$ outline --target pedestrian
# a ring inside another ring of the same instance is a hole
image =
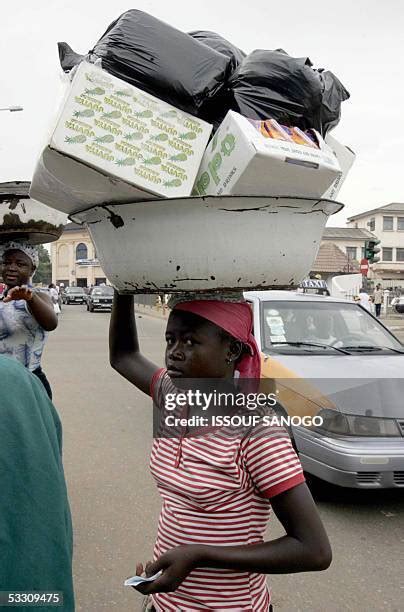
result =
[[[383,302],[384,294],[381,284],[377,284],[376,289],[373,294],[373,303],[375,307],[375,314],[378,319],[381,315],[381,307]]]
[[[0,355],[0,492],[0,592],[32,592],[43,591],[50,594],[58,592],[63,594],[63,604],[56,609],[66,612],[74,612],[74,601],[72,575],[72,526],[61,455],[62,433],[60,421],[55,409],[37,378],[16,361]],[[34,610],[46,612],[55,600],[39,605]],[[34,604],[23,605],[24,599],[20,599],[19,611],[28,612]],[[6,606],[3,593],[2,604]]]
[[[180,435],[154,437],[151,457],[151,470],[163,500],[154,552],[154,561],[146,565],[145,572],[150,575],[162,570],[162,575],[152,582],[138,586],[137,590],[151,598],[150,608],[161,612],[184,610],[268,611],[272,609],[265,574],[323,570],[331,563],[331,551],[327,536],[303,476],[302,468],[284,428],[276,427],[264,435],[256,431],[228,437],[224,430],[218,429],[196,436],[190,427]],[[260,382],[260,354],[252,332],[252,313],[247,303],[210,300],[195,300],[179,303],[171,310],[166,329],[166,369],[158,368],[141,353],[136,328],[133,297],[115,294],[110,326],[110,363],[121,375],[143,392],[151,396],[162,414],[169,394],[175,397],[185,379],[215,379],[220,386],[233,388],[236,378]],[[271,506],[287,534],[275,540],[263,542]],[[137,563],[136,574],[143,573],[143,563]],[[188,404],[188,417],[194,410]]]
[[[35,290],[32,285],[32,277],[38,265],[38,253],[36,248],[23,242],[9,242],[2,247],[2,274],[6,289],[0,301],[0,354],[17,359],[41,380],[50,398],[52,394],[49,383],[41,367],[41,357],[47,337],[47,332],[52,331],[57,327],[58,321],[50,296],[43,292]]]
[[[362,288],[359,294],[359,301],[361,306],[370,312],[371,312],[371,304],[370,297],[366,290]]]
[[[61,311],[59,303],[59,293],[55,285],[56,284],[51,283],[48,287],[49,293],[50,296],[53,304],[54,310],[56,315],[60,314]]]

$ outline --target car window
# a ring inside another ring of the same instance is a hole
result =
[[[112,287],[99,287],[101,288],[96,288],[92,290],[92,295],[110,295],[112,296],[114,291]]]
[[[302,343],[328,345],[337,347],[383,347],[402,350],[402,345],[375,319],[366,311],[356,304],[332,302],[306,301],[264,302],[262,308],[262,323],[263,349],[297,351],[298,347],[291,348],[287,343]]]

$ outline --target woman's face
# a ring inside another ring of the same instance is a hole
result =
[[[2,272],[3,279],[8,287],[13,287],[27,284],[33,273],[34,269],[31,259],[24,253],[18,250],[10,250],[3,255]]]
[[[228,364],[228,360],[232,357],[231,340],[222,336],[220,327],[192,313],[173,310],[169,318],[166,331],[166,348],[165,361],[168,375],[172,378],[232,378],[234,373],[234,360]]]

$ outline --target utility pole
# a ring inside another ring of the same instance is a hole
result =
[[[22,106],[7,106],[9,107],[4,107],[0,108],[0,111],[6,111],[15,112],[22,111],[24,110]]]

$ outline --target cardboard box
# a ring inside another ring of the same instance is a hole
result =
[[[325,138],[325,143],[330,147],[337,158],[340,165],[341,170],[336,179],[324,194],[324,198],[335,200],[355,160],[355,154],[351,149],[338,142],[334,137],[329,134]]]
[[[62,211],[70,214],[97,204],[132,201],[160,197],[182,197],[190,195],[212,129],[210,125],[114,77],[95,65],[83,61],[78,68],[64,101],[54,130],[43,151],[34,174],[30,193],[32,197]]]
[[[235,112],[230,111],[209,145],[203,158],[193,193],[197,195],[265,195],[269,196],[286,195],[300,197],[321,197],[337,179],[341,172],[338,160],[331,150],[318,135],[320,149],[291,142],[264,137],[249,120]]]

